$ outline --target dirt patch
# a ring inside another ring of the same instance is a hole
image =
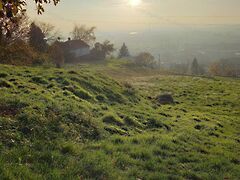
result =
[[[17,115],[19,112],[19,108],[12,107],[0,105],[0,116],[4,116],[11,117]]]

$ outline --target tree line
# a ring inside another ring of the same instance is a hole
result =
[[[0,63],[23,65],[42,64],[50,61],[55,63],[59,68],[64,63],[65,59],[60,46],[61,36],[55,29],[53,25],[46,23],[40,23],[30,22],[26,14],[26,0],[0,0]],[[101,43],[96,41],[95,31],[96,27],[75,26],[71,33],[71,38],[75,40],[78,39],[82,40],[87,43],[93,45],[91,52],[91,58],[98,60],[102,60],[109,56],[116,50],[113,44],[107,40]],[[238,59],[223,59],[211,64],[208,69],[208,74],[222,76],[231,76],[240,77],[240,65]],[[199,65],[197,59],[195,58],[190,66],[182,64],[177,66],[177,65],[170,67],[175,71],[183,74],[188,73],[195,75],[201,75],[206,73],[206,69]],[[154,68],[152,67],[157,67],[162,64],[156,61],[152,55],[148,52],[141,52],[135,57],[133,62],[137,66]],[[44,12],[43,4],[47,4],[52,3],[56,6],[61,0],[35,0],[38,15]],[[119,51],[118,58],[132,58],[125,43],[124,42]]]

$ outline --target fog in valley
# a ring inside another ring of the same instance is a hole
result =
[[[209,25],[207,26],[187,26],[165,27],[154,29],[150,27],[146,30],[137,32],[121,32],[98,32],[98,37],[102,40],[107,38],[111,39],[119,48],[124,41],[128,46],[132,54],[134,55],[141,51],[146,51],[151,52],[158,59],[160,54],[161,62],[165,64],[172,63],[188,63],[192,61],[194,57],[198,58],[199,62],[204,63],[209,63],[220,59],[233,58],[240,58],[240,25]]]

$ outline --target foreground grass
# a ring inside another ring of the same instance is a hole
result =
[[[101,66],[97,67],[83,67],[62,69],[46,68],[33,68],[6,66],[0,65],[0,177],[6,179],[138,179],[240,179],[240,174],[240,102],[239,98],[240,81],[235,79],[173,76],[145,76],[125,69],[125,74],[120,74],[122,70],[119,63],[116,67],[111,64],[108,70]],[[165,92],[172,93],[176,103],[172,105],[159,106],[154,97]],[[116,80],[110,79],[109,74],[113,76]]]

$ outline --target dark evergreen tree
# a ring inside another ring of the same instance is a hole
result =
[[[128,57],[130,56],[129,50],[128,49],[125,43],[124,42],[120,50],[119,51],[119,58]]]
[[[46,52],[48,46],[46,41],[45,38],[44,34],[40,28],[33,22],[30,27],[29,38],[29,45],[33,47],[36,50],[40,52]]]
[[[202,74],[201,73],[200,67],[196,58],[195,57],[191,65],[191,74],[196,75]]]

